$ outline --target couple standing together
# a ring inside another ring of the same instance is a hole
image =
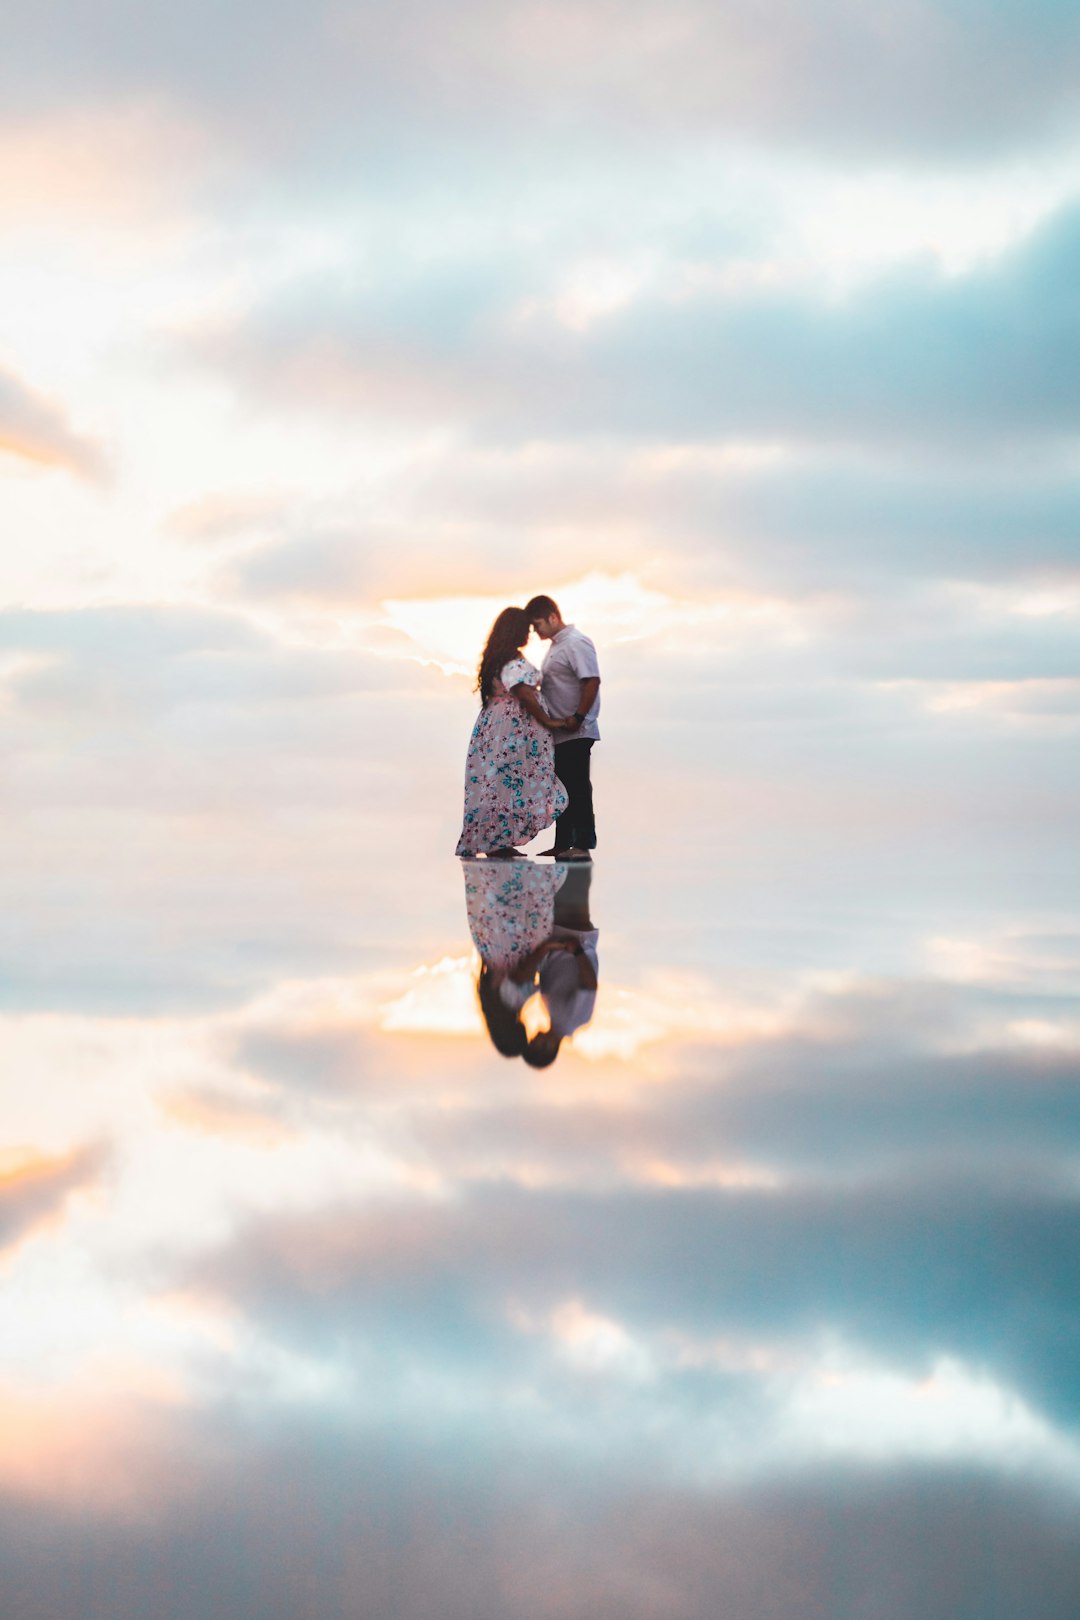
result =
[[[469,743],[466,763],[464,817],[456,855],[509,859],[523,854],[518,848],[555,822],[554,847],[541,853],[566,861],[588,861],[596,842],[590,774],[591,749],[598,738],[600,672],[593,642],[573,625],[565,624],[556,603],[548,596],[535,596],[524,609],[509,606],[495,619],[480,661],[477,684],[482,705]],[[549,645],[540,671],[521,654],[532,628]]]

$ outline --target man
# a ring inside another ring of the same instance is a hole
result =
[[[590,772],[590,753],[599,736],[598,726],[600,674],[594,643],[573,625],[565,625],[556,602],[542,594],[531,599],[525,610],[537,635],[549,644],[542,666],[544,705],[553,717],[567,718],[566,729],[554,733],[556,772],[568,795],[569,805],[555,823],[555,845],[542,853],[573,862],[591,860],[590,851],[597,846]]]

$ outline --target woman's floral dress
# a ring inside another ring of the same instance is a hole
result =
[[[521,656],[504,665],[491,696],[481,709],[472,732],[466,759],[463,827],[455,853],[462,857],[525,843],[549,826],[566,807],[568,796],[555,774],[553,735],[522,708],[510,690],[517,684],[540,686],[540,672]]]

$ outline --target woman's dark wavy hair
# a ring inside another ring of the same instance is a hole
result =
[[[491,1041],[500,1054],[508,1058],[523,1056],[529,1040],[520,1018],[520,1009],[506,1006],[500,995],[498,982],[486,964],[481,963],[476,985],[478,999]]]
[[[498,615],[492,627],[480,661],[476,684],[483,704],[487,703],[492,694],[495,680],[502,668],[517,654],[527,641],[530,633],[530,619],[523,608],[507,607]]]

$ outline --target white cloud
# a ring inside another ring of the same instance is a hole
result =
[[[0,371],[0,451],[25,461],[74,473],[81,477],[97,480],[104,476],[106,462],[100,447],[72,429],[62,408],[38,393],[12,373]]]

